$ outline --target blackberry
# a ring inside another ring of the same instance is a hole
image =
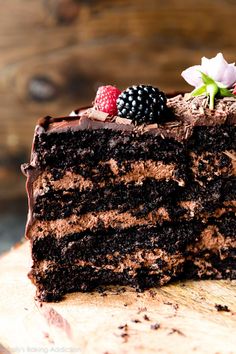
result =
[[[147,124],[156,123],[160,122],[167,110],[166,101],[166,95],[157,88],[151,86],[145,85],[139,85],[137,86],[133,86],[128,88],[121,93],[118,98],[117,101],[118,116],[128,118],[132,120],[135,124],[140,125],[145,123]]]

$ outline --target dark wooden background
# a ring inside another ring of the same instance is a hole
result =
[[[236,13],[236,0],[76,0],[0,0],[0,148],[0,212],[4,213],[13,202],[25,216],[25,204],[21,200],[24,195],[24,180],[20,172],[20,164],[28,160],[33,131],[37,118],[44,115],[59,115],[66,114],[74,108],[92,102],[97,87],[101,84],[114,84],[121,88],[137,83],[148,83],[156,85],[166,91],[181,90],[190,90],[181,77],[181,71],[191,65],[199,63],[201,56],[215,56],[217,52],[222,51],[228,61],[235,61],[236,57],[235,29]],[[13,212],[13,220],[17,213]]]

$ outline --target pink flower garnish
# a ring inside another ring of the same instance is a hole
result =
[[[218,53],[214,58],[210,59],[203,57],[201,61],[201,65],[193,66],[183,71],[181,75],[190,85],[195,86],[195,89],[191,92],[191,96],[199,96],[204,94],[208,96],[209,100],[209,107],[212,111],[214,108],[215,97],[232,97],[236,98],[235,93],[228,89],[232,87],[236,82],[236,68],[234,63],[228,64],[223,57],[222,53]]]
[[[235,63],[228,64],[221,53],[218,53],[214,58],[210,59],[203,57],[201,60],[201,65],[197,65],[190,67],[182,72],[182,77],[191,85],[195,87],[200,87],[203,83],[201,72],[207,75],[213,79],[216,83],[221,85],[226,88],[231,88],[236,81],[236,68]]]

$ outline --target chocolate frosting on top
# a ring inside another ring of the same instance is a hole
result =
[[[228,97],[221,99],[216,99],[215,104],[215,109],[211,110],[207,107],[208,99],[206,96],[191,97],[190,95],[180,95],[167,99],[167,104],[169,111],[169,115],[164,123],[160,124],[151,124],[138,126],[134,125],[130,119],[110,115],[92,108],[82,108],[74,111],[72,116],[55,118],[49,117],[45,117],[38,122],[38,129],[36,129],[36,134],[44,133],[59,133],[68,129],[76,130],[93,129],[108,129],[124,131],[130,131],[160,135],[164,138],[170,137],[180,141],[187,139],[192,134],[193,126],[210,126],[226,124],[227,125],[232,125],[236,124],[236,99],[232,97]]]
[[[188,122],[192,125],[209,126],[213,125],[228,124],[232,125],[236,123],[236,99],[233,97],[228,97],[217,99],[215,101],[215,110],[210,110],[208,106],[208,99],[205,95],[193,97],[189,94],[185,95],[179,95],[169,99],[168,102],[168,107],[172,110],[174,114],[176,119],[183,122]]]

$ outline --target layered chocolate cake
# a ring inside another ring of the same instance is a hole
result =
[[[151,86],[140,85],[129,88],[122,92],[110,86],[102,87],[98,93],[93,107],[75,111],[69,117],[41,119],[36,127],[30,163],[22,166],[27,178],[27,188],[29,200],[29,212],[25,235],[31,242],[33,265],[29,276],[36,286],[38,298],[44,301],[53,301],[61,299],[68,292],[92,290],[98,286],[111,284],[128,285],[141,289],[165,284],[171,280],[183,278],[236,278],[236,124],[236,101],[234,97],[215,97],[213,110],[208,107],[208,97],[203,94],[196,96],[179,95],[166,99],[164,94]]]

